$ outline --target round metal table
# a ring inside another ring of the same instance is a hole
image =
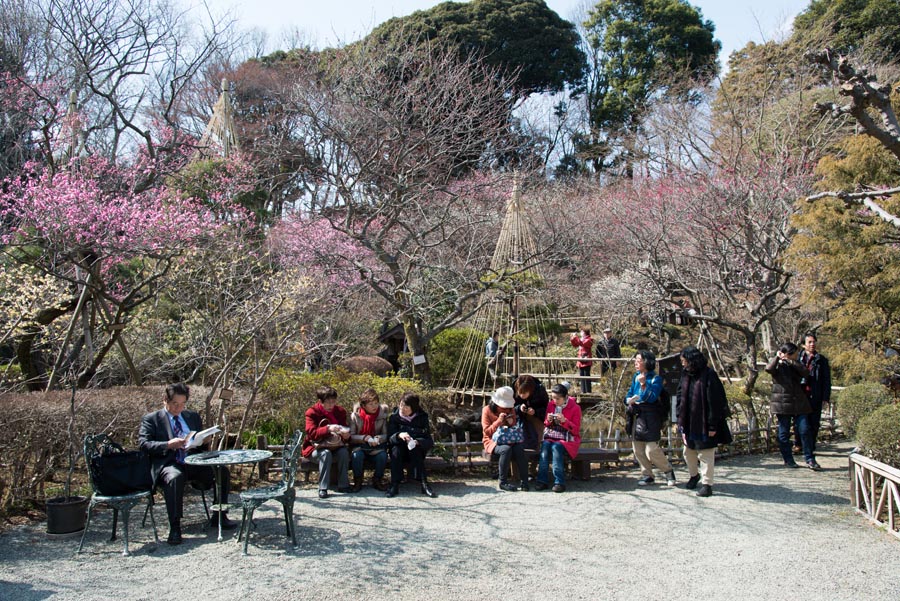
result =
[[[229,465],[258,463],[271,458],[273,454],[270,450],[233,450],[211,451],[189,455],[184,460],[186,464],[197,466],[207,466],[213,468],[217,495],[221,488],[221,468]],[[219,498],[219,504],[213,506],[214,509],[220,512],[229,507],[227,503],[223,504]],[[218,542],[223,541],[221,519],[218,519]]]

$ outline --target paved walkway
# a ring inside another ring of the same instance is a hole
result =
[[[701,500],[681,486],[638,488],[636,470],[614,471],[590,482],[572,482],[568,493],[499,493],[490,480],[436,480],[437,499],[424,498],[410,485],[394,500],[368,489],[358,495],[337,495],[320,502],[311,486],[299,490],[299,549],[288,552],[275,505],[260,510],[248,557],[242,557],[234,539],[218,544],[195,512],[189,516],[184,546],[154,545],[148,529],[138,529],[133,535],[133,557],[120,557],[121,544],[107,542],[111,518],[107,511],[96,519],[83,554],[73,555],[78,540],[48,540],[41,525],[17,528],[0,536],[0,599],[20,601],[51,599],[245,599],[414,600],[457,599],[545,600],[683,598],[718,600],[898,600],[900,542],[852,512],[847,499],[847,454],[852,444],[825,445],[818,458],[825,471],[786,470],[775,455],[732,458],[719,463],[713,497]],[[679,481],[687,479],[683,467],[678,468]]]

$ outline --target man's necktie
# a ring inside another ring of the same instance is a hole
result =
[[[174,426],[173,430],[176,438],[183,438],[185,434],[180,421],[177,416],[173,418]],[[177,463],[183,463],[186,456],[186,451],[183,447],[176,450],[176,459]]]

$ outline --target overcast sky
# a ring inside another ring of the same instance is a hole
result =
[[[375,26],[394,16],[402,16],[418,10],[426,9],[441,3],[430,0],[205,0],[215,14],[231,10],[243,28],[260,28],[267,32],[274,50],[277,46],[276,42],[285,30],[298,29],[317,47],[333,46],[361,38]],[[809,4],[809,0],[704,0],[691,2],[701,9],[704,19],[709,19],[715,24],[716,36],[724,44],[720,59],[724,68],[731,52],[742,47],[749,41],[759,41],[782,38],[788,31],[793,18]],[[594,5],[588,0],[546,0],[549,7],[567,20],[575,21],[583,4]]]

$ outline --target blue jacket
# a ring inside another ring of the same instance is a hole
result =
[[[627,399],[636,395],[641,398],[636,403],[656,403],[662,390],[663,384],[662,378],[653,371],[646,373],[646,387],[642,392],[641,387],[637,380],[638,374],[634,375],[631,386],[626,395],[624,402],[627,406]]]

